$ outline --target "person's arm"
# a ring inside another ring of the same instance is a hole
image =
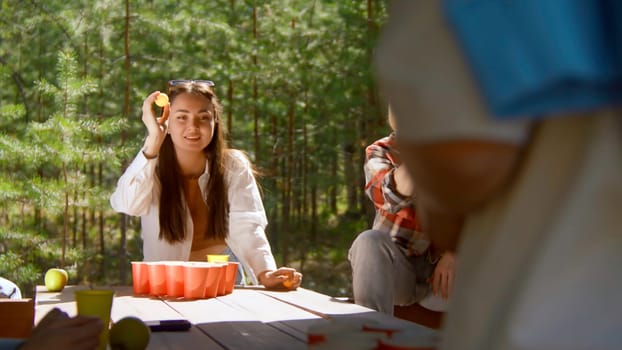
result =
[[[396,159],[391,160],[391,154],[388,145],[381,141],[378,141],[366,148],[366,158],[364,167],[364,171],[366,180],[365,191],[366,193],[377,209],[382,209],[390,213],[395,214],[405,207],[410,206],[412,202],[413,183],[408,175],[406,168],[400,166],[396,166]]]
[[[275,288],[296,289],[300,284],[303,276],[292,268],[285,267],[277,268],[275,260],[265,233],[265,228],[267,224],[267,220],[260,193],[249,162],[240,152],[234,151],[227,167],[229,184],[230,218],[229,222],[230,228],[227,243],[233,251],[244,263],[248,264],[257,282],[268,288]]]
[[[110,199],[111,206],[115,211],[124,213],[130,215],[138,216],[146,214],[150,207],[152,192],[155,180],[155,170],[157,163],[157,158],[161,146],[166,134],[166,127],[165,123],[168,118],[170,110],[170,106],[166,105],[163,109],[161,118],[155,118],[153,111],[152,105],[159,92],[155,91],[144,100],[142,108],[142,119],[148,131],[148,135],[145,140],[143,147],[139,153],[117,182],[117,186]]]
[[[406,198],[406,197],[410,197],[414,196],[415,192],[415,188],[414,183],[412,176],[408,172],[407,167],[404,166],[400,166],[395,168],[393,172],[393,176],[395,184],[395,188],[399,194]]]
[[[119,179],[116,187],[110,198],[111,207],[117,212],[125,213],[129,215],[138,216],[146,214],[149,210],[153,194],[153,187],[155,183],[155,169],[157,164],[156,160],[148,160],[141,150]]]
[[[470,213],[489,201],[505,188],[510,181],[519,161],[523,148],[520,144],[491,141],[476,141],[464,140],[429,143],[413,143],[403,142],[399,145],[403,163],[407,166],[417,183],[417,208],[422,224],[431,235],[434,244],[442,250],[455,250],[466,213]]]
[[[229,217],[229,235],[227,239],[227,243],[237,257],[251,269],[256,278],[260,272],[268,270],[276,270],[276,264],[269,243],[265,234],[265,228],[267,224],[267,219],[260,192],[254,177],[250,162],[240,151],[231,151],[226,162],[226,177],[228,181]]]

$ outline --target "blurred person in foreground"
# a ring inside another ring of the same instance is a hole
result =
[[[99,337],[103,327],[101,320],[96,317],[80,316],[70,317],[64,312],[54,308],[45,315],[37,325],[33,328],[31,333],[27,339],[18,339],[0,338],[0,350],[35,350],[48,348],[53,349],[89,350],[96,349],[99,344]]]
[[[395,148],[396,133],[393,116],[389,107],[388,114],[388,122],[392,130],[390,134],[374,142],[366,148],[366,159],[364,167],[366,182],[365,189],[366,193],[375,206],[376,214],[372,228],[359,234],[353,242],[348,255],[352,269],[353,294],[355,303],[392,315],[407,319],[435,328],[439,328],[442,315],[439,311],[444,311],[450,294],[455,260],[453,251],[440,251],[431,246],[429,235],[421,230],[414,203],[414,184],[405,167],[402,166],[399,154]]]
[[[622,111],[614,103],[622,89],[606,89],[613,99],[580,106],[576,103],[587,91],[563,100],[556,106],[547,103],[560,96],[548,95],[551,85],[540,84],[543,89],[529,97],[550,96],[541,101],[544,109],[524,110],[513,118],[499,119],[487,94],[483,97],[480,89],[488,81],[476,79],[460,48],[473,46],[457,41],[442,7],[452,1],[392,1],[387,25],[378,46],[377,69],[380,84],[396,116],[400,155],[417,185],[416,203],[419,216],[435,244],[451,249],[457,248],[456,282],[443,327],[440,349],[483,350],[622,349],[622,279],[619,272],[622,266]],[[518,82],[535,67],[515,54],[507,59],[500,57],[477,75],[498,74],[497,69],[516,66],[517,76],[496,76],[502,83]],[[476,11],[489,6],[523,6],[523,2],[472,2],[465,3],[465,11]],[[522,43],[507,36],[502,42],[480,38],[479,43],[491,46]],[[495,27],[485,27],[489,22],[478,17],[481,34],[495,34]],[[561,79],[561,88],[577,88],[581,79]],[[499,12],[490,11],[490,20],[507,21]],[[523,30],[539,30],[537,26],[514,27],[519,38]],[[622,75],[605,74],[604,78],[621,79]],[[471,60],[483,52],[471,52]],[[544,58],[536,56],[534,63],[539,64]],[[587,6],[596,5],[597,1],[581,4]],[[579,11],[571,13],[581,16],[587,13]],[[529,76],[537,81],[545,76]],[[622,52],[618,45],[613,52]],[[561,61],[571,58],[561,55]],[[540,32],[542,38],[549,32]]]

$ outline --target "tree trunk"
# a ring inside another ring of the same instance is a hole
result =
[[[318,217],[317,202],[318,200],[317,195],[318,191],[317,180],[313,179],[311,182],[310,194],[311,200],[311,227],[310,229],[312,246],[316,246],[317,242],[318,230],[317,223],[319,219]],[[317,169],[313,164],[310,170],[312,174],[317,174]]]
[[[227,117],[227,129],[229,136],[229,141],[233,139],[233,129],[232,125],[233,117],[233,110],[234,106],[233,101],[233,82],[230,78],[228,82],[227,95],[228,100]]]
[[[278,120],[275,114],[271,114],[270,127],[272,140],[271,165],[269,168],[268,173],[269,188],[277,189],[279,181],[278,181],[277,177],[279,166],[279,159],[280,151],[279,147]],[[270,223],[270,241],[274,247],[280,247],[280,234],[281,226],[279,223],[279,209],[280,207],[278,201],[272,211],[268,214],[271,218]],[[273,194],[278,197],[278,193]]]
[[[332,214],[337,214],[337,185],[338,187],[337,181],[338,157],[334,154],[330,154],[330,178],[332,179],[332,183],[329,188],[328,204]]]
[[[130,115],[131,72],[130,45],[130,0],[125,0],[125,17],[124,40],[125,66],[125,83],[124,116],[129,119]],[[127,272],[127,234],[126,219],[124,215],[121,222],[120,242],[119,249],[119,272],[121,281],[125,283]],[[103,244],[103,213],[100,212],[100,230]],[[124,144],[127,136],[122,131],[122,143]],[[106,253],[105,252],[102,245],[102,254]],[[100,179],[101,177],[101,164],[100,166]]]
[[[351,144],[346,144],[343,146],[344,170],[345,184],[346,188],[347,206],[347,212],[352,213],[356,211],[357,201],[358,184],[356,180],[357,176],[356,177],[354,166],[355,162],[354,157],[354,149],[355,147]]]
[[[369,135],[373,135],[377,129],[386,123],[382,121],[381,114],[379,110],[378,97],[378,91],[375,84],[369,82],[367,94],[367,106],[365,115],[362,119],[364,122],[364,126],[362,129],[363,144],[367,145],[374,141],[370,139]],[[364,148],[358,155],[358,166],[361,170],[357,178],[357,183],[360,185],[358,189],[359,206],[361,210],[368,218],[374,216],[375,210],[365,193],[365,181],[363,169],[365,160]],[[374,24],[374,4],[372,0],[367,0],[367,42],[372,42],[376,36],[378,28]],[[370,63],[373,59],[373,48],[367,45],[367,56]]]
[[[259,145],[259,131],[258,112],[257,108],[258,102],[257,79],[256,74],[257,68],[253,74],[252,83],[252,90],[253,102],[252,107],[253,121],[254,143],[254,148],[255,162],[258,163],[260,154]],[[255,1],[253,1],[253,41],[256,46],[257,44],[257,7]],[[252,55],[252,63],[255,68],[258,66],[257,56],[254,52]]]
[[[71,228],[72,234],[72,248],[76,248],[77,244],[77,231],[79,218],[78,209],[78,208],[75,204],[72,209],[72,230]],[[75,191],[74,194],[74,201],[77,202],[79,201],[79,195],[77,191]]]
[[[293,143],[294,133],[294,103],[291,101],[288,109],[288,129],[287,152],[286,150],[287,160],[285,176],[286,177],[284,194],[285,192],[283,223],[283,232],[286,233],[282,238],[283,245],[282,247],[283,265],[287,264],[289,260],[289,235],[286,234],[290,231],[291,221],[292,188],[292,177],[294,169],[293,168],[294,164],[293,159],[294,147]]]

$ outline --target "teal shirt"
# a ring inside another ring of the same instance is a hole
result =
[[[13,350],[18,349],[18,348],[24,341],[24,339],[6,338],[0,338],[0,350]]]

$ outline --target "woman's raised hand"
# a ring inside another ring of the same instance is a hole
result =
[[[155,157],[159,152],[160,147],[167,133],[167,127],[166,120],[168,119],[170,111],[170,104],[164,105],[161,116],[156,119],[153,108],[153,105],[157,97],[160,93],[158,90],[152,93],[144,100],[142,108],[142,120],[148,131],[148,135],[143,148],[143,152],[147,155]]]

